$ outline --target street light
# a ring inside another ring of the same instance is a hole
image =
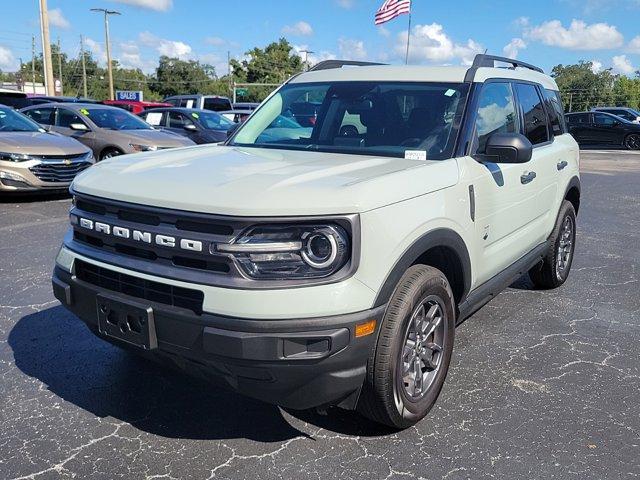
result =
[[[109,26],[108,19],[109,15],[122,15],[118,11],[101,8],[91,8],[90,10],[94,12],[102,12],[104,15],[105,30],[106,46],[107,64],[109,84],[109,90],[110,100],[114,100],[114,90],[111,58],[110,49]]]

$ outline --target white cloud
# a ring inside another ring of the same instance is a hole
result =
[[[571,50],[596,50],[617,48],[623,45],[624,41],[623,35],[618,31],[616,27],[605,23],[588,24],[581,20],[574,19],[568,28],[564,27],[559,20],[553,20],[545,22],[537,26],[525,28],[525,38],[532,40],[539,41],[546,45],[559,47]]]
[[[592,63],[591,69],[594,74],[596,74],[602,71],[603,67],[603,63],[597,60],[591,60],[591,65]]]
[[[351,60],[365,60],[367,57],[367,52],[363,41],[359,40],[344,38],[340,38],[338,41],[338,47],[341,58]]]
[[[49,21],[52,26],[62,29],[69,29],[71,26],[70,22],[65,18],[60,8],[56,8],[49,10]]]
[[[311,66],[325,60],[332,60],[337,58],[336,54],[326,50],[311,53],[307,54],[301,52],[306,51],[310,51],[310,46],[305,44],[303,45],[294,45],[293,48],[296,55],[297,55],[304,61],[306,55],[308,61]]]
[[[631,62],[626,55],[619,55],[612,58],[612,63],[614,71],[621,74],[628,75],[635,73],[638,69],[637,67],[633,66]]]
[[[282,28],[282,33],[287,35],[302,36],[309,36],[313,34],[313,29],[310,24],[304,21],[300,21],[292,25],[287,25]]]
[[[633,53],[640,54],[640,36],[637,36],[631,40],[627,46],[627,50],[631,53]]]
[[[414,62],[420,62],[425,61],[435,63],[440,63],[449,62],[456,59],[465,64],[471,64],[475,55],[484,51],[484,47],[475,41],[470,39],[464,44],[455,43],[445,32],[442,25],[435,23],[427,25],[419,25],[415,26],[411,34],[410,59]],[[396,44],[394,48],[397,55],[404,57],[406,50],[407,30],[398,35]]]
[[[383,26],[376,26],[377,30],[380,35],[386,38],[390,37],[391,33],[388,29]]]
[[[336,0],[336,2],[341,8],[348,9],[352,8],[355,4],[355,0]]]
[[[93,55],[98,62],[102,64],[106,64],[106,53],[103,48],[103,44],[100,42],[98,42],[89,37],[85,37],[84,42],[86,46]]]
[[[17,69],[17,66],[15,58],[12,52],[9,48],[0,45],[0,69],[5,70],[12,70]]]
[[[226,44],[227,42],[223,38],[213,36],[215,37],[209,37],[205,38],[205,43],[215,46],[222,46]]]
[[[507,57],[515,59],[518,55],[520,50],[525,49],[527,46],[526,42],[521,38],[513,38],[510,43],[506,45],[503,49],[503,54]]]
[[[147,31],[139,33],[139,40],[143,45],[154,48],[161,55],[178,58],[184,60],[192,57],[192,47],[184,42],[163,39]]]
[[[137,7],[156,11],[161,12],[165,12],[169,10],[173,7],[173,0],[112,0],[112,1]]]

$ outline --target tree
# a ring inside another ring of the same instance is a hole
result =
[[[293,47],[285,38],[281,38],[278,42],[274,42],[261,49],[257,47],[245,53],[248,59],[241,61],[232,60],[231,63],[234,80],[239,83],[270,83],[281,84],[291,76],[303,70],[303,63],[300,57],[293,52]],[[253,101],[261,101],[272,91],[274,87],[255,87],[248,90],[248,95],[242,100]]]
[[[605,70],[595,73],[592,62],[581,61],[577,64],[573,65],[558,65],[553,68],[551,74],[555,79],[563,95],[565,111],[576,111],[587,110],[596,105],[609,96],[616,80],[616,76],[612,74],[610,70]]]
[[[153,86],[153,90],[163,97],[185,93],[202,93],[206,91],[207,85],[215,80],[215,70],[213,66],[205,64],[192,60],[186,61],[162,55],[159,60],[159,64],[156,70],[156,79]]]

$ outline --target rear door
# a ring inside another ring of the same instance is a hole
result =
[[[580,113],[570,114],[566,116],[568,129],[570,133],[578,143],[584,144],[588,142],[590,135],[589,129],[590,127],[590,121],[591,113]]]
[[[597,112],[593,114],[593,122],[591,125],[591,136],[593,143],[600,144],[622,144],[624,135],[624,130],[618,126],[622,123],[613,115],[601,112]]]

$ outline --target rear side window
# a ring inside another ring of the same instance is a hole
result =
[[[566,133],[566,126],[564,120],[564,113],[559,92],[553,90],[545,89],[544,91],[545,99],[551,130],[554,136],[558,136]]]
[[[516,133],[518,128],[517,123],[517,116],[513,92],[512,88],[510,83],[505,83],[491,82],[483,85],[480,95],[476,120],[476,127],[478,147],[476,151],[481,154],[485,153],[485,149],[487,141],[492,134],[499,133]]]
[[[616,123],[616,118],[610,115],[608,115],[604,113],[595,113],[594,116],[594,123],[598,125],[611,126],[615,125],[617,122]]]
[[[569,124],[587,124],[590,122],[589,117],[590,114],[586,113],[583,113],[579,114],[573,114],[567,115],[567,119]]]
[[[203,108],[207,110],[218,111],[225,111],[233,109],[229,100],[225,98],[205,98],[204,101]]]
[[[524,118],[523,134],[528,138],[533,145],[544,143],[549,141],[549,132],[547,115],[537,89],[534,85],[517,83],[515,88],[517,93],[518,101],[521,107]]]
[[[169,127],[171,128],[182,129],[187,125],[194,124],[191,120],[187,118],[183,115],[177,112],[169,112]]]
[[[23,113],[36,122],[42,125],[54,125],[54,108],[42,108],[40,109],[34,109],[23,112]]]

